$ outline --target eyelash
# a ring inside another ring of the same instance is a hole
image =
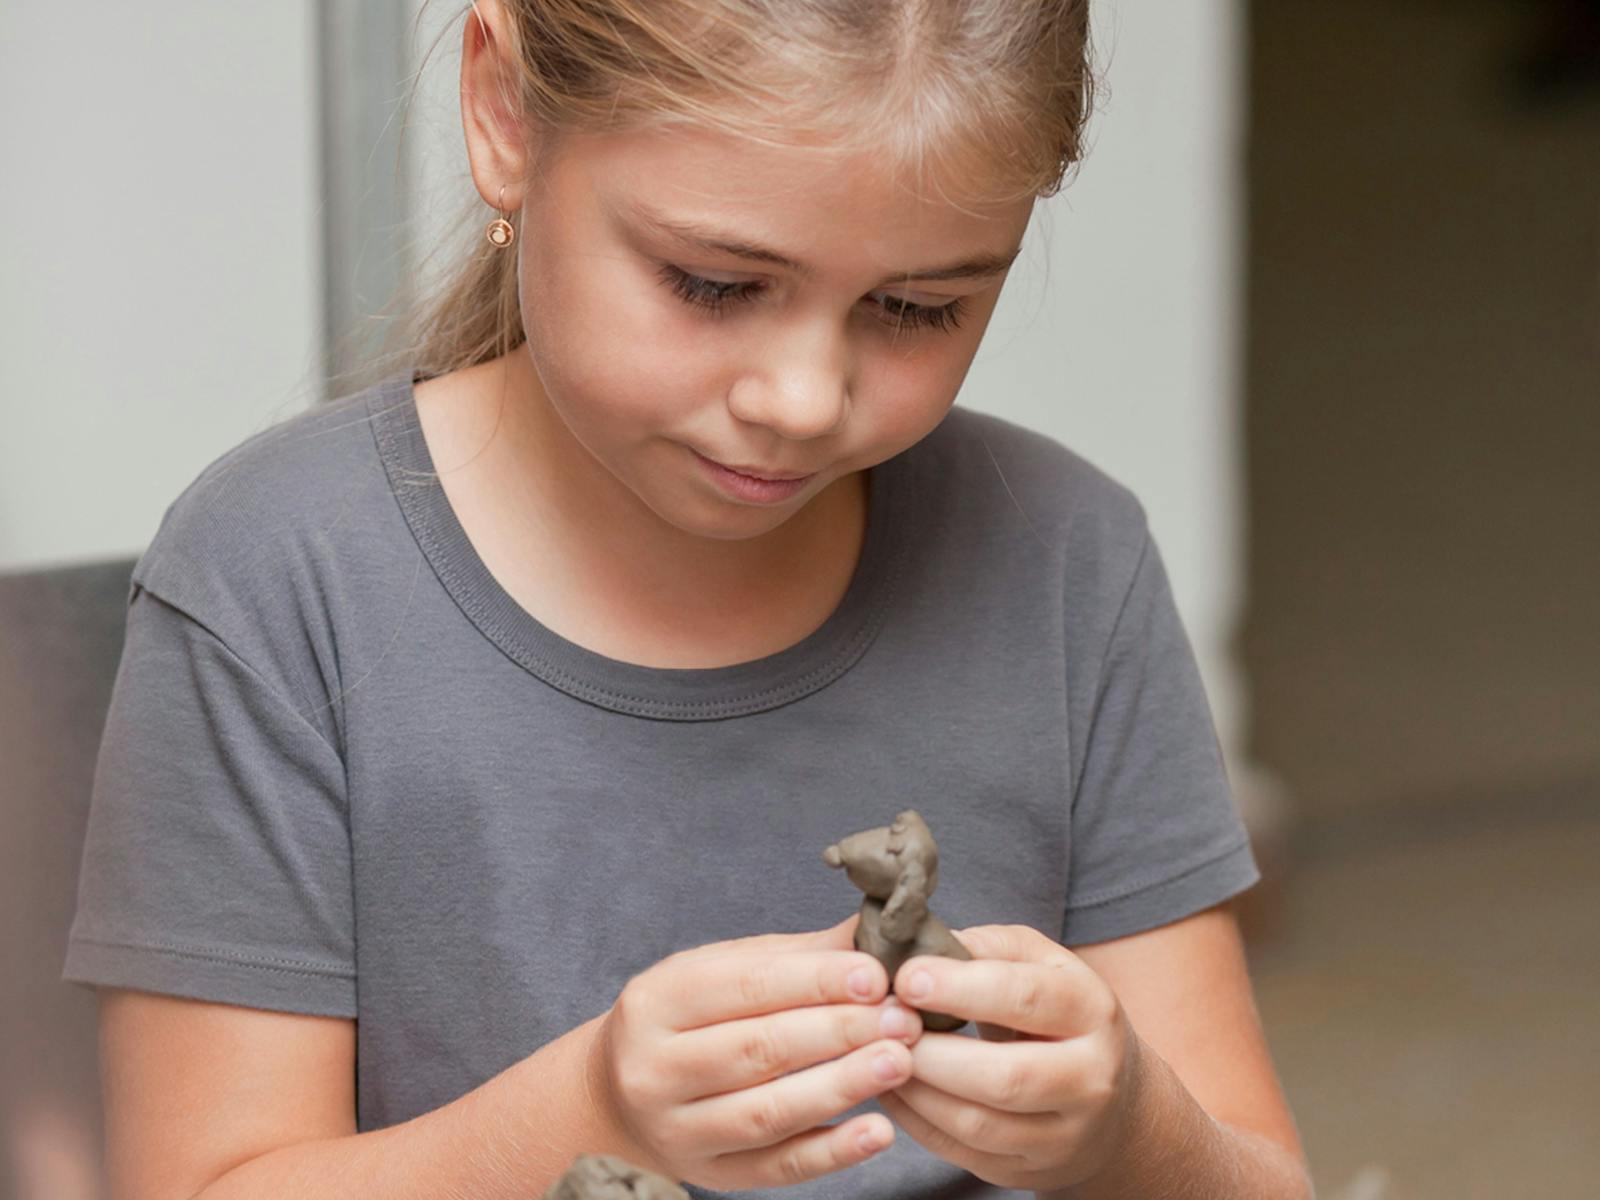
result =
[[[715,315],[722,315],[728,303],[741,303],[754,298],[764,287],[758,283],[733,283],[709,280],[688,273],[670,264],[664,264],[659,274],[675,294],[691,305],[709,310]],[[888,304],[879,303],[895,320],[887,322],[897,329],[904,323],[922,329],[948,330],[957,327],[964,312],[963,301],[959,298],[944,306],[924,306],[887,298]]]

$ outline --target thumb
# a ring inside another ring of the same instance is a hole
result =
[[[1013,924],[975,926],[953,932],[976,958],[1031,962],[1059,961],[1063,956],[1071,957],[1070,951],[1033,927]]]

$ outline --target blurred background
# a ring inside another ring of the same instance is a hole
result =
[[[1592,0],[1097,0],[1097,58],[1107,83],[1080,176],[1040,211],[959,402],[1050,433],[1134,489],[1146,504],[1206,681],[1232,778],[1266,876],[1242,907],[1262,1017],[1324,1200],[1600,1196],[1600,550],[1600,3]],[[137,8],[92,0],[67,19],[47,6],[0,4],[0,743],[0,1199],[83,1200],[101,1195],[93,995],[59,981],[96,743],[118,657],[127,573],[170,501],[214,458],[250,435],[347,386],[390,308],[430,285],[492,218],[467,178],[457,95],[464,2],[343,0],[240,6],[181,0]]]

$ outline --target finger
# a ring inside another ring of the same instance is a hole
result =
[[[911,1050],[900,1042],[880,1040],[833,1061],[814,1066],[750,1088],[704,1099],[684,1106],[680,1111],[697,1138],[722,1154],[776,1144],[833,1118],[860,1103],[905,1082],[911,1075]]]
[[[873,1113],[860,1116],[833,1126],[823,1126],[792,1137],[771,1147],[722,1155],[712,1161],[718,1177],[738,1181],[730,1186],[781,1186],[803,1182],[859,1164],[888,1147],[894,1140],[894,1127],[884,1115]]]
[[[974,958],[994,958],[1015,961],[1033,961],[1042,962],[1077,958],[1072,952],[1040,931],[1030,926],[1012,924],[974,926],[956,931],[960,941],[970,950]]]
[[[783,949],[853,949],[855,928],[859,923],[859,910],[835,925],[826,929],[802,931],[797,933],[777,933],[757,935],[710,944],[699,949],[720,951],[754,949],[768,950]]]
[[[1062,1121],[1059,1114],[1006,1112],[950,1093],[916,1078],[896,1089],[894,1096],[912,1110],[929,1125],[965,1147],[999,1158],[1014,1157],[1024,1162],[1062,1140]]]
[[[919,956],[906,961],[895,974],[894,993],[912,1006],[1051,1038],[1065,1038],[1087,1033],[1110,1019],[1115,998],[1102,979],[1078,960],[1040,962],[993,959],[956,960],[935,956]]]
[[[682,1031],[793,1008],[843,1003],[876,1004],[886,997],[889,982],[881,963],[862,951],[828,950],[797,950],[787,953],[730,952],[697,959],[690,970],[679,973],[665,995],[665,1008],[660,1018],[669,1028]]]
[[[879,1005],[841,1004],[796,1009],[694,1029],[669,1041],[664,1073],[689,1085],[682,1098],[688,1099],[748,1088],[802,1068],[833,1059],[880,1039],[895,1039],[911,1046],[923,1031],[918,1013],[890,997]]]
[[[859,921],[859,912],[826,929],[752,935],[693,946],[677,952],[673,957],[698,959],[703,957],[737,953],[830,949],[854,950],[854,933]]]
[[[963,1143],[956,1137],[927,1120],[903,1099],[900,1090],[881,1095],[878,1101],[893,1121],[915,1141],[936,1156],[984,1179],[992,1180],[1008,1172],[1015,1172],[1027,1167],[1021,1159],[989,1155]]]
[[[835,925],[826,929],[806,932],[798,936],[803,944],[813,943],[819,948],[854,949],[854,937],[860,918],[859,909]],[[892,1127],[890,1134],[892,1140]]]
[[[953,1035],[926,1035],[912,1048],[914,1076],[920,1081],[962,1099],[1013,1114],[1045,1113],[1060,1108],[1060,1096],[1069,1091],[1080,1068],[1086,1070],[1095,1048],[1084,1042],[1050,1042],[1031,1040],[997,1043]]]

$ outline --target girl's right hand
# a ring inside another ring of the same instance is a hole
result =
[[[716,943],[673,954],[630,980],[600,1024],[591,1046],[591,1076],[603,1114],[653,1161],[637,1163],[680,1180],[721,1190],[794,1184],[858,1164],[890,1144],[894,1127],[882,1113],[864,1113],[832,1127],[822,1122],[909,1079],[912,1046],[923,1031],[917,1013],[887,996],[887,974],[873,957],[853,949],[854,916],[829,930],[795,935],[769,935]]]

